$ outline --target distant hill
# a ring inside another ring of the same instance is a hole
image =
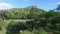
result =
[[[15,8],[4,10],[0,10],[0,16],[4,17],[8,19],[11,18],[11,19],[15,18],[13,19],[17,18],[19,19],[22,18],[26,18],[30,16],[27,15],[31,14],[34,15],[32,14],[40,15],[38,14],[43,14],[45,11],[41,9],[40,9],[36,6],[28,6],[30,7],[22,8]],[[31,18],[32,17],[30,17],[30,18]]]

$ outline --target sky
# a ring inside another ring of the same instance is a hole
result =
[[[0,0],[0,11],[1,9],[5,9],[16,8],[24,8],[30,6],[36,6],[41,9],[46,10],[50,10],[55,8],[60,4],[60,0]]]

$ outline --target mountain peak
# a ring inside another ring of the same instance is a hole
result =
[[[27,8],[37,8],[37,6],[30,6]]]

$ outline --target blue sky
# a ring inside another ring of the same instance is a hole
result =
[[[48,10],[56,8],[59,3],[60,5],[60,0],[0,0],[0,9],[4,9],[13,8],[24,8],[30,6],[37,6],[39,8],[46,10]]]

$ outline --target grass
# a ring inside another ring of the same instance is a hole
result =
[[[26,19],[24,20],[15,20],[9,19],[11,20],[3,20],[1,21],[0,19],[0,23],[3,23],[1,24],[2,26],[2,31],[1,29],[0,34],[6,34],[6,28],[8,24],[12,21],[16,21],[23,22],[30,21]],[[27,30],[27,32],[28,32],[28,31]],[[26,33],[26,32],[25,31],[25,33]],[[30,33],[30,32],[29,31],[29,33]],[[23,33],[22,32],[22,34],[23,34]]]
[[[0,34],[6,34],[6,28],[8,24],[12,21],[16,21],[25,22],[30,20],[31,19],[19,20],[15,20],[9,19],[11,20],[3,20],[4,23],[2,24],[3,26],[1,32],[0,30]],[[34,34],[34,32],[26,31],[26,30],[22,32],[20,33],[22,34]],[[42,33],[40,34],[48,34],[43,30],[38,31]]]
[[[20,33],[21,34],[35,34],[33,32],[27,31],[26,30]]]
[[[2,29],[0,32],[0,34],[6,34],[6,30],[3,26]]]

